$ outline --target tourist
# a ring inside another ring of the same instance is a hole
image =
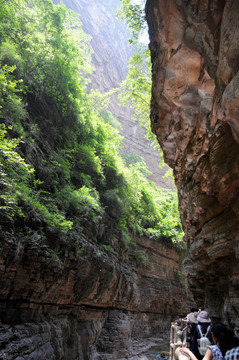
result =
[[[186,316],[187,325],[186,340],[187,347],[191,350],[192,346],[193,337],[196,326],[198,322],[197,319],[198,313],[199,313],[197,308],[191,308],[191,312]]]
[[[231,337],[230,335],[231,343],[231,349],[227,350],[225,354],[224,360],[239,360],[239,340],[231,330]]]
[[[224,360],[239,360],[239,346],[236,347],[231,349],[227,351],[225,355]]]
[[[202,360],[239,360],[239,339],[235,337],[234,333],[223,324],[218,322],[213,325],[211,329],[211,334],[214,345],[208,345],[208,348]],[[188,348],[183,348],[179,351],[189,356],[191,360],[199,360]]]
[[[200,340],[203,336],[204,335],[208,340],[208,344],[212,344],[211,329],[211,320],[207,311],[203,310],[198,314],[197,318],[198,324],[195,329],[193,338],[192,343],[191,350],[198,360],[202,360],[205,353],[201,354],[199,351],[199,344]],[[206,353],[206,348],[205,351]]]

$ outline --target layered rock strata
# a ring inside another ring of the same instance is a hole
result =
[[[165,160],[173,169],[179,196],[181,218],[188,247],[188,255],[184,267],[188,277],[190,287],[199,306],[207,307],[214,319],[223,319],[235,328],[239,327],[239,270],[238,265],[239,253],[238,249],[239,229],[238,215],[239,211],[239,114],[238,110],[239,90],[239,48],[238,44],[239,34],[239,4],[237,0],[186,1],[182,0],[148,0],[146,7],[150,38],[150,48],[152,56],[152,75],[153,79],[151,115],[152,130],[156,135],[164,153]]]
[[[186,289],[184,280],[178,264],[179,260],[177,252],[149,239],[136,239],[138,252],[144,250],[145,258],[143,264],[134,253],[129,254],[121,238],[114,237],[115,244],[110,253],[105,251],[96,241],[90,241],[83,235],[78,238],[78,248],[64,245],[53,251],[47,246],[42,246],[42,239],[32,234],[31,238],[20,244],[14,231],[7,231],[1,239],[0,274],[1,278],[0,301],[0,358],[9,360],[18,359],[96,359],[125,359],[142,351],[142,344],[151,336],[164,338],[168,342],[170,321],[180,312],[184,314],[186,310],[184,301]],[[127,260],[130,254],[131,261]]]

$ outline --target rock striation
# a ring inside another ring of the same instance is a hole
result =
[[[190,288],[198,305],[208,309],[213,319],[223,319],[236,329],[239,329],[239,270],[238,265],[239,253],[238,248],[239,230],[239,128],[238,124],[239,76],[239,48],[238,44],[239,34],[239,4],[237,0],[210,0],[206,1],[164,0],[148,0],[146,6],[147,20],[149,25],[150,47],[152,58],[152,75],[153,79],[152,94],[151,119],[152,128],[163,150],[166,163],[173,169],[179,196],[181,218],[188,247],[188,255],[185,261],[184,268],[188,278]]]
[[[26,241],[20,243],[17,235],[13,230],[9,230],[9,225],[1,217],[1,239],[0,274],[1,278],[0,299],[0,359],[33,359],[125,359],[137,354],[152,344],[147,339],[151,337],[162,338],[168,343],[170,321],[180,313],[184,314],[187,310],[185,280],[179,267],[179,255],[175,250],[149,239],[137,238],[135,246],[138,252],[144,251],[144,263],[133,252],[129,254],[121,237],[115,234],[111,252],[104,251],[97,238],[99,234],[88,229],[88,238],[85,230],[78,238],[78,247],[63,244],[54,250],[42,245],[42,239],[32,233]],[[104,242],[110,239],[106,231],[103,235]]]

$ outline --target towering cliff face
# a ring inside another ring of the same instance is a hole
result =
[[[148,0],[146,7],[150,38],[150,46],[152,57],[152,73],[153,79],[151,125],[164,152],[166,162],[173,168],[177,188],[179,193],[181,218],[189,251],[185,264],[185,268],[191,289],[198,304],[207,308],[213,318],[222,318],[234,327],[239,327],[239,287],[238,249],[239,227],[238,217],[239,211],[239,132],[238,122],[239,66],[239,4],[237,0],[186,1],[182,0]]]
[[[84,31],[91,36],[90,45],[93,51],[92,56],[92,62],[94,69],[91,78],[90,88],[98,89],[103,93],[118,87],[122,80],[124,80],[128,72],[128,60],[133,53],[128,41],[130,34],[125,24],[115,17],[117,9],[121,4],[120,0],[63,0],[62,2],[69,8],[73,10],[79,14],[82,22]],[[111,98],[109,109],[122,125],[121,135],[123,135],[122,146],[122,153],[135,154],[143,157],[151,173],[149,179],[154,181],[156,184],[166,188],[173,188],[172,183],[163,177],[167,168],[159,168],[159,154],[145,137],[146,130],[140,126],[137,122],[131,120],[134,111],[129,106],[123,106],[119,103],[116,93]],[[54,0],[55,4],[60,1]]]

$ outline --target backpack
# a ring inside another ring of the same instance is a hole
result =
[[[202,333],[200,325],[198,325],[199,332],[200,334],[200,338],[196,341],[198,341],[198,348],[199,352],[201,355],[205,355],[208,345],[212,344],[211,343],[207,337],[208,333],[211,328],[210,325],[209,325],[207,329],[206,334],[204,334]]]

